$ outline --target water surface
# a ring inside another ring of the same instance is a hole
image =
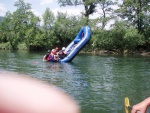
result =
[[[132,105],[150,96],[150,57],[136,56],[116,56],[84,54],[80,54],[76,56],[74,60],[70,63],[61,63],[43,62],[42,59],[44,52],[13,51],[0,51],[0,71],[10,71],[28,75],[48,82],[57,86],[63,89],[78,101],[82,109],[82,113],[124,113],[124,97],[128,96]]]

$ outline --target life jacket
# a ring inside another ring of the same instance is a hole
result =
[[[45,60],[46,59],[48,62],[50,59],[50,54],[46,54]]]
[[[55,62],[57,61],[54,59],[54,55],[50,55],[49,57],[50,61]]]

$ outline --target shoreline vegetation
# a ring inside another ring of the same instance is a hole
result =
[[[119,50],[115,49],[108,49],[110,50],[102,49],[95,49],[95,50],[84,47],[80,52],[81,53],[89,54],[93,54],[108,55],[137,55],[146,56],[150,57],[150,51],[148,50],[143,50],[145,49],[140,50],[136,50],[132,51],[134,50],[130,51],[132,50],[127,50],[121,51],[118,49]],[[0,50],[9,50],[13,50],[11,49],[10,48],[8,43],[0,43]],[[19,50],[25,51],[23,50],[28,51],[32,51],[28,49],[24,44],[20,44],[18,47],[18,51]],[[34,51],[46,51],[44,52],[48,51],[45,49],[43,50],[31,50]]]
[[[150,51],[146,50],[140,51],[135,50],[137,51],[130,51],[126,50],[123,52],[118,51],[120,50],[94,50],[92,51],[82,51],[79,53],[90,53],[94,54],[107,55],[135,55],[146,56],[150,57]]]
[[[101,0],[103,1],[95,0],[81,0],[75,2],[71,0],[72,5],[71,8],[77,5],[81,5],[86,8],[80,16],[69,15],[66,13],[58,12],[56,16],[50,9],[51,8],[46,8],[44,14],[42,15],[42,19],[34,14],[32,10],[31,4],[23,2],[25,0],[19,0],[15,2],[14,7],[16,7],[16,12],[15,10],[12,14],[9,10],[4,17],[0,17],[0,49],[7,50],[20,50],[39,51],[51,49],[55,47],[66,47],[74,38],[82,27],[87,25],[91,27],[92,34],[90,40],[87,45],[83,48],[81,52],[89,52],[93,53],[106,54],[140,54],[145,56],[150,54],[150,20],[149,22],[150,12],[149,1],[135,0],[129,0],[125,1],[121,4],[115,0],[115,3],[110,0]],[[100,16],[94,19],[91,19],[90,16],[95,13],[97,8],[101,9],[103,13],[98,15]],[[57,3],[61,6],[70,5],[69,1],[61,0]],[[117,5],[119,9],[114,9],[110,6]],[[110,20],[111,21],[115,22],[110,24]],[[107,7],[101,7],[105,5]],[[108,25],[110,27],[106,29]]]

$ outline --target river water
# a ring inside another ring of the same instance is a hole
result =
[[[43,52],[14,51],[0,51],[0,72],[5,71],[10,71],[28,75],[48,82],[57,86],[64,90],[78,101],[81,107],[81,113],[124,113],[124,99],[126,96],[129,97],[131,105],[132,105],[150,96],[150,57],[136,56],[122,56],[102,55],[82,54],[78,54],[75,58],[71,63],[62,63],[42,62],[42,58],[45,53]]]

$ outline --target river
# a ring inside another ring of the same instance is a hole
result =
[[[122,56],[104,55],[82,54],[78,54],[72,62],[68,63],[62,63],[42,62],[42,58],[45,53],[44,52],[12,51],[4,51],[0,50],[0,72],[5,71],[10,71],[28,75],[48,82],[57,86],[61,88],[76,99],[79,103],[81,107],[82,113],[124,113],[124,99],[126,96],[129,97],[131,105],[132,105],[150,96],[150,57],[136,56]]]

